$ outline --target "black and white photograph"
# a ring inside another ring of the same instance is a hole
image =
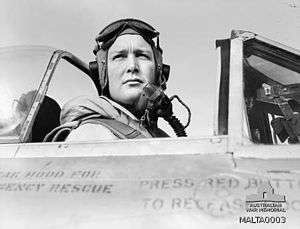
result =
[[[2,0],[0,11],[0,228],[27,229],[144,228],[180,229],[185,228],[299,228],[300,218],[300,0],[148,0]]]

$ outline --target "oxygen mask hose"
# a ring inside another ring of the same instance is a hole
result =
[[[187,137],[187,134],[186,134],[184,126],[183,126],[178,118],[173,115],[170,117],[164,119],[170,124],[170,125],[174,131],[177,137]]]
[[[191,114],[190,110],[187,105],[184,104],[180,98],[176,95],[172,96],[170,100],[165,94],[162,89],[152,84],[147,84],[144,88],[137,105],[138,109],[144,110],[144,114],[141,119],[141,124],[149,128],[156,127],[158,117],[164,118],[169,124],[175,132],[176,136],[181,137],[186,137],[187,135],[184,129],[189,125],[190,121]],[[171,101],[175,98],[188,110],[188,120],[187,125],[183,126],[177,117],[173,115],[172,105]]]

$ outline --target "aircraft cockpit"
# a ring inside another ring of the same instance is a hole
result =
[[[1,48],[0,53],[0,89],[1,93],[0,104],[0,143],[42,142],[47,133],[56,127],[60,125],[59,121],[61,108],[68,99],[82,95],[97,96],[97,90],[89,76],[89,69],[87,65],[79,59],[68,52],[45,46],[14,46],[16,47]],[[81,87],[74,88],[74,78]]]
[[[300,137],[300,117],[299,113],[300,109],[300,60],[299,56],[289,50],[286,50],[281,47],[255,39],[244,42],[243,72],[245,105],[248,118],[251,140],[255,143],[273,144],[290,143],[299,143]]]
[[[232,133],[236,133],[233,138],[242,138],[241,141],[245,140],[246,144],[288,144],[299,143],[300,135],[300,118],[299,114],[300,108],[300,52],[294,49],[247,31],[233,30],[231,39],[217,40],[216,45],[219,50],[221,63],[218,97],[217,117],[215,121],[215,134],[218,135],[222,134],[227,135],[230,131],[228,126],[232,127]],[[242,125],[242,131],[238,128]]]
[[[300,143],[300,52],[296,50],[249,32],[241,31],[233,31],[231,39],[217,40],[216,44],[220,55],[220,62],[218,79],[217,102],[215,114],[214,136],[228,136],[233,139],[241,138],[252,144],[289,144]],[[98,96],[97,84],[91,73],[89,66],[69,52],[43,46],[26,46],[18,47],[1,48],[0,53],[0,89],[2,93],[0,101],[0,143],[15,143],[42,142],[46,135],[56,127],[60,125],[59,121],[61,108],[69,100],[78,96],[86,95],[94,97]]]

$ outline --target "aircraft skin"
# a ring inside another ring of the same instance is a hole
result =
[[[177,138],[82,142],[24,143],[0,145],[0,228],[172,228],[198,228],[202,227],[225,228],[298,228],[300,224],[300,158],[298,154],[300,146],[296,144],[269,145],[252,143],[243,128],[246,113],[243,107],[242,48],[245,37],[239,36],[230,40],[231,44],[230,55],[230,73],[228,116],[228,134],[220,134],[220,123],[216,113],[215,129],[215,135],[196,138]],[[215,113],[221,112],[218,106]]]

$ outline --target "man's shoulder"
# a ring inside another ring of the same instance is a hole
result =
[[[118,117],[119,113],[118,112],[107,98],[101,97],[79,96],[69,100],[62,108],[61,112],[60,119],[61,124],[81,119],[83,117],[93,114],[99,114],[104,117],[107,118],[114,118]]]
[[[80,126],[72,131],[71,131],[66,140],[67,141],[91,141],[96,140],[94,141],[101,140],[113,140],[118,139],[108,128],[102,125],[90,123],[86,123],[86,124]]]

